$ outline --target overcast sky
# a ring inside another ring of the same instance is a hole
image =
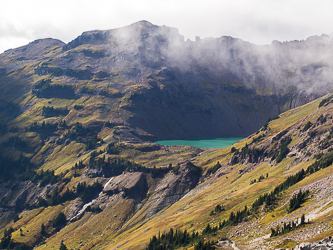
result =
[[[305,39],[312,35],[333,34],[333,0],[207,0],[65,0],[1,0],[0,17],[0,53],[8,49],[24,45],[36,39],[49,37],[59,39],[66,43],[74,39],[85,31],[98,29],[102,30],[116,28],[128,25],[141,20],[146,20],[157,25],[164,25],[177,28],[186,39],[194,40],[194,36],[207,37],[231,36],[257,44],[269,44],[274,40],[285,41]]]

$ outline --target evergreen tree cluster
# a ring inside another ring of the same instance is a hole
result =
[[[272,160],[276,159],[277,164],[278,163],[282,161],[287,155],[290,151],[288,147],[287,146],[291,143],[292,139],[291,138],[287,138],[280,146],[279,149],[275,150],[271,159]]]
[[[333,95],[330,96],[322,100],[319,104],[319,108],[323,106],[327,103],[330,102],[333,97]]]
[[[85,143],[86,145],[85,149],[86,151],[91,149],[95,148],[95,146],[98,142],[102,142],[103,141],[96,136],[98,135],[95,135],[91,136],[89,139],[88,137]]]
[[[172,170],[173,174],[178,175],[180,167],[180,166],[179,162]]]
[[[257,179],[251,180],[250,181],[250,185],[255,184],[253,183],[259,182],[264,179],[265,179],[264,175],[260,175],[260,177],[259,177],[257,181]],[[266,178],[268,178],[268,172],[266,175]]]
[[[109,154],[118,154],[121,150],[122,148],[123,150],[124,146],[122,143],[110,142],[112,143],[109,143],[106,149],[106,152]]]
[[[92,185],[86,185],[85,181],[81,183],[78,183],[77,187],[76,188],[76,192],[77,194],[81,199],[88,200],[92,198],[102,191],[103,190],[103,186],[98,182],[94,182],[94,184]]]
[[[25,173],[25,171],[31,171],[29,170],[33,168],[33,166],[30,161],[30,159],[20,154],[19,158],[17,159],[16,160],[10,157],[2,156],[0,153],[0,179],[2,179],[6,181],[13,179],[15,175]]]
[[[243,221],[244,218],[250,215],[250,211],[246,208],[248,207],[246,205],[243,210],[239,211],[236,212],[236,215],[233,211],[230,213],[228,221],[225,221],[227,222],[221,224],[221,226],[222,228],[226,226],[233,225],[239,224],[238,223]]]
[[[40,132],[45,132],[52,133],[60,129],[62,129],[67,128],[67,124],[65,120],[60,120],[60,123],[56,122],[50,123],[52,122],[47,122],[43,121],[42,123],[34,122],[33,125],[32,123],[28,129],[29,131]]]
[[[116,125],[114,124],[109,121],[108,120],[105,124],[105,128],[106,127],[112,128]]]
[[[35,122],[29,127],[29,131],[40,132],[48,131],[48,132],[52,131],[52,132],[57,130],[58,126],[58,123],[51,123],[49,122],[47,123],[44,121],[40,124],[36,122]]]
[[[276,199],[276,196],[274,192],[270,192],[259,196],[252,205],[252,211],[256,212],[257,210],[258,212],[259,207],[265,203],[267,207],[271,206]]]
[[[69,109],[68,111],[67,107],[61,108],[63,107],[57,108],[52,107],[54,106],[43,106],[42,111],[42,115],[46,117],[61,116],[65,116],[69,113]]]
[[[65,85],[67,84],[62,85],[56,84],[51,84],[51,80],[49,79],[47,80],[42,80],[36,83],[33,88],[32,93],[36,95],[37,97],[46,98],[59,98],[70,99],[74,99],[76,98],[74,88],[70,85]]]
[[[40,180],[39,186],[42,187],[43,187],[49,184],[54,184],[58,182],[61,178],[61,176],[56,176],[54,173],[54,171],[47,170],[44,172],[43,170],[39,172],[32,171],[33,173],[31,174],[33,174],[30,179],[33,183],[37,183]]]
[[[226,210],[225,209],[225,208],[222,204],[222,206],[218,204],[218,205],[215,206],[214,211],[213,209],[210,213],[210,216],[215,215],[215,213],[219,213]]]
[[[104,141],[97,137],[97,133],[98,132],[93,129],[84,127],[81,123],[78,122],[73,126],[64,134],[64,138],[66,138],[71,140],[75,140],[79,142],[82,142],[86,144],[85,150],[89,150],[94,148],[96,144]]]
[[[45,200],[41,198],[39,201],[39,206],[43,206],[45,207],[50,206],[54,206],[65,202],[71,200],[75,199],[78,197],[83,198],[81,199],[87,200],[91,199],[97,195],[97,194],[103,190],[103,186],[98,182],[96,182],[92,185],[88,185],[87,186],[85,182],[81,183],[78,183],[76,190],[70,190],[67,188],[65,192],[61,195],[58,188],[56,188],[50,197],[49,195],[47,200]]]
[[[303,193],[301,189],[298,194],[295,194],[292,198],[289,203],[289,207],[288,209],[289,213],[297,209],[301,206],[302,203],[304,203],[306,198],[309,194],[309,190],[307,190],[304,192]]]
[[[67,188],[65,192],[61,195],[58,188],[55,188],[55,189],[50,197],[49,195],[47,200],[45,200],[42,198],[39,199],[39,206],[47,207],[48,206],[54,206],[60,204],[69,200],[72,200],[76,198],[78,196],[72,191],[71,191]]]
[[[150,172],[153,179],[154,178],[160,177],[173,169],[172,166],[171,162],[168,167],[164,167],[156,168],[156,166],[155,166],[152,168],[150,168]]]
[[[313,124],[309,121],[305,124],[305,125],[302,131],[304,132],[311,128]]]
[[[170,230],[171,231],[160,234],[159,232],[158,236],[153,236],[150,240],[149,244],[147,245],[146,250],[172,250],[176,248],[184,247],[190,244],[192,244],[199,241],[200,237],[199,238],[199,233],[194,231],[190,234],[191,233],[188,233],[186,229],[184,231],[180,230],[178,230],[174,231],[171,227]]]
[[[239,154],[239,150],[234,147],[232,147],[230,152],[232,153]]]
[[[294,175],[288,177],[287,180],[282,183],[276,187],[275,188],[272,192],[261,195],[255,201],[252,205],[252,209],[253,211],[257,211],[259,207],[265,203],[267,206],[271,206],[281,192],[287,189],[291,186],[295,184],[305,178],[306,174],[304,170],[304,168]]]
[[[194,174],[196,176],[201,176],[202,169],[199,167],[195,166],[192,162],[188,161],[186,164],[186,169],[192,172],[192,174]]]
[[[305,224],[305,216],[303,213],[300,220],[301,220],[299,224],[298,224],[293,220],[294,221],[285,222],[281,228],[278,224],[276,228],[271,228],[271,237],[272,237],[285,234],[295,230],[299,227]]]
[[[333,164],[333,151],[330,151],[324,155],[314,163],[308,167],[306,173],[312,174],[313,173],[318,171],[318,170],[326,168]]]
[[[53,220],[52,225],[52,226],[56,228],[59,227],[60,227],[66,223],[66,217],[64,213],[63,212],[59,212],[59,213],[55,219]]]
[[[322,113],[317,119],[316,123],[322,124],[326,122],[327,121],[327,117],[325,115],[324,117]]]
[[[210,227],[210,225],[208,223],[203,233],[204,234],[210,234],[216,232],[216,231],[226,227],[229,226],[235,225],[243,221],[243,219],[250,215],[251,213],[247,206],[244,206],[244,209],[236,212],[235,214],[233,211],[232,211],[229,216],[228,220],[223,220],[223,222],[220,222],[218,227]],[[222,205],[221,209],[223,209],[220,211],[224,211],[224,207]],[[212,211],[210,212],[215,212],[213,211]]]
[[[77,169],[83,169],[85,166],[82,161],[83,160],[79,161],[79,163],[75,163],[75,164],[74,168]]]
[[[214,246],[213,248],[214,242],[215,241],[208,241],[204,242],[202,239],[194,246],[194,250],[212,250],[216,248]]]
[[[260,141],[260,140],[266,136],[266,134],[264,133],[258,136],[253,138],[251,143],[255,143]]]
[[[177,167],[173,168],[171,163],[168,167],[155,168],[157,167],[155,166],[152,168],[148,168],[136,163],[126,160],[122,158],[117,158],[113,159],[109,158],[105,159],[105,156],[101,157],[97,157],[98,153],[94,151],[90,154],[89,163],[89,168],[101,168],[105,176],[108,177],[116,176],[121,174],[125,171],[134,172],[138,172],[151,173],[152,177],[156,178],[168,172],[172,169],[173,170]],[[192,171],[199,167],[195,167],[197,166],[191,168]]]
[[[257,162],[258,162],[259,158],[260,157],[264,155],[264,152],[261,150],[254,147],[250,148],[247,143],[246,144],[240,151],[236,150],[234,155],[239,155],[237,156],[241,159],[248,159],[248,162],[252,163]]]
[[[264,124],[262,128],[262,131],[264,131],[268,129],[268,126],[270,122],[271,121],[275,120],[279,118],[278,114],[277,116],[276,116],[272,118],[269,117],[268,119]]]
[[[208,222],[205,228],[202,232],[202,235],[209,235],[215,233],[219,230],[219,227],[217,226],[212,226],[214,227],[210,226],[210,225]]]
[[[76,110],[80,110],[84,108],[84,106],[82,105],[74,105],[74,109]]]
[[[221,169],[221,166],[219,162],[217,162],[216,165],[215,165],[207,170],[207,171],[205,176],[209,176],[210,174],[214,174],[220,167]]]
[[[59,250],[68,250],[68,249],[64,243],[63,242],[62,240],[60,246]]]
[[[11,228],[7,229],[9,230],[5,229],[4,231],[4,235],[0,242],[0,249],[6,249],[23,250],[28,250],[29,248],[28,246],[23,243],[15,242],[13,241],[12,236],[12,232],[14,232],[15,231]]]

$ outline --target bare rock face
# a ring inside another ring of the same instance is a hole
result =
[[[77,214],[81,209],[83,207],[84,203],[81,198],[76,199],[71,205],[70,205],[68,210],[67,211],[66,215],[66,219],[69,220],[77,215]]]
[[[0,194],[2,195],[1,206],[6,207],[10,209],[15,209],[19,211],[26,207],[33,207],[37,206],[40,198],[46,199],[46,196],[52,192],[58,185],[49,185],[42,187],[37,186],[33,183],[29,181],[25,181],[13,185],[9,183],[9,184],[0,187],[2,191]]]
[[[136,200],[144,198],[148,190],[148,187],[146,179],[145,174],[140,172],[135,172],[133,173],[127,173],[114,177],[110,183],[104,188],[103,193],[112,196],[113,194],[117,194],[121,192],[124,192],[124,196],[127,197],[132,198]]]
[[[200,176],[193,171],[184,166],[182,166],[177,174],[171,173],[167,174],[161,181],[156,188],[153,195],[145,205],[150,207],[146,217],[150,217],[169,205],[170,205],[182,198],[185,195],[192,189],[194,188],[198,181]]]
[[[321,241],[311,243],[307,242],[304,242],[294,248],[294,250],[309,250],[320,249],[324,250],[329,249],[333,249],[333,241],[331,236],[330,236],[328,237],[327,237]]]

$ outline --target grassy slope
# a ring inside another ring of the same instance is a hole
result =
[[[80,220],[72,224],[50,238],[40,249],[47,249],[51,245],[56,247],[62,239],[71,248],[81,245],[81,249],[97,248],[103,246],[107,249],[113,249],[117,247],[124,249],[128,247],[135,248],[140,248],[149,241],[151,237],[172,227],[190,230],[202,230],[208,222],[215,224],[224,219],[228,218],[230,211],[241,210],[245,204],[249,207],[258,196],[271,190],[277,185],[285,180],[286,176],[310,165],[314,161],[303,162],[286,171],[286,166],[292,162],[293,158],[287,158],[275,167],[270,167],[267,162],[261,163],[251,172],[243,174],[239,174],[238,170],[243,169],[244,165],[225,166],[231,171],[218,179],[214,177],[201,184],[204,188],[207,183],[212,183],[209,187],[198,193],[184,198],[142,223],[142,217],[146,213],[143,211],[135,215],[131,220],[120,223],[115,221],[111,222],[104,219],[112,217],[121,211],[127,213],[132,213],[131,200],[120,202],[113,211],[105,210],[100,214],[93,216],[88,213]],[[269,134],[273,135],[278,132],[289,127],[317,109],[319,100],[294,110],[282,114],[280,119],[271,122]],[[230,148],[207,150],[194,159],[194,163],[204,168],[212,166],[218,161],[225,165],[231,157]],[[25,232],[26,236],[20,236],[17,230],[13,235],[15,240],[31,242],[34,232],[40,228],[42,221],[36,220],[20,220],[14,225],[16,229],[25,227],[31,233]],[[322,178],[331,172],[331,167],[312,175],[283,193],[281,200],[288,199],[294,190],[306,184]],[[287,217],[286,206],[280,206],[273,211],[265,214],[265,218],[259,223],[263,225]],[[55,210],[49,208],[33,210],[29,213],[36,213],[42,218],[52,218],[62,206],[56,206],[60,208]],[[228,209],[214,216],[209,216],[209,212],[218,204],[223,205]],[[156,158],[158,154],[153,156],[149,153],[140,155],[135,159],[143,163]],[[241,141],[233,146],[239,149],[251,142],[254,135]],[[256,179],[262,174],[270,174],[261,182],[250,185],[250,179]],[[158,158],[157,163],[163,162],[167,164],[170,160],[168,154]],[[221,230],[214,238],[226,235],[226,230]],[[126,230],[117,232],[122,224]],[[62,166],[59,171],[66,169]],[[82,160],[88,156],[81,156]],[[244,243],[241,239],[238,243]],[[22,214],[23,218],[28,215]]]
[[[40,247],[47,250],[49,246],[57,247],[62,239],[71,248],[82,246],[81,249],[86,249],[104,247],[109,250],[118,247],[123,250],[128,247],[135,248],[140,248],[149,241],[151,237],[172,227],[190,230],[202,230],[208,222],[217,225],[220,220],[227,219],[231,211],[241,210],[245,205],[250,206],[259,195],[268,192],[286,179],[288,175],[297,172],[300,168],[305,168],[314,162],[314,160],[303,162],[286,171],[286,167],[292,162],[293,158],[285,159],[275,167],[270,167],[268,162],[261,163],[249,173],[239,174],[238,170],[243,169],[247,166],[240,164],[232,166],[226,165],[231,157],[230,148],[206,150],[192,161],[205,169],[212,166],[218,161],[228,169],[227,174],[219,178],[213,177],[202,184],[203,191],[184,198],[149,219],[142,222],[145,211],[138,213],[128,221],[107,221],[108,218],[116,216],[120,217],[122,213],[132,214],[133,210],[131,200],[125,200],[116,205],[116,209],[107,209],[94,216],[88,213],[80,220],[70,225],[47,240],[47,244]],[[11,225],[17,230],[12,234],[15,240],[31,243],[35,242],[42,222],[47,226],[59,211],[64,211],[65,207],[60,205],[55,207],[43,209],[37,209],[20,214],[24,218]],[[317,111],[319,100],[282,114],[280,119],[272,121],[269,126],[268,138],[300,121],[304,124],[312,117],[312,112],[323,112],[324,108]],[[79,146],[77,143],[56,149],[42,168],[46,169],[56,169],[59,173],[74,166]],[[138,153],[134,160],[148,165],[152,161],[163,165],[178,162],[173,153],[184,154],[184,159],[188,158],[191,154],[177,150],[173,152],[171,147],[169,154],[149,153]],[[280,202],[289,198],[294,190],[302,186],[324,177],[331,173],[331,167],[314,174],[284,192],[280,198]],[[257,218],[266,217],[257,223],[263,226],[288,216],[285,206],[280,205],[273,211],[261,214]],[[238,241],[238,243],[245,244],[243,240],[236,237],[231,237],[233,230],[226,231],[222,229],[213,239],[226,235]],[[218,204],[224,205],[228,210],[209,217],[209,213]],[[237,142],[233,147],[241,149],[246,143],[250,144],[254,135]],[[256,179],[262,174],[268,173],[269,177],[250,186],[250,179]],[[255,232],[248,232],[250,239],[258,237]],[[69,188],[77,183],[76,177],[68,184]],[[82,155],[79,159],[87,159],[89,155]],[[20,236],[19,228],[23,229],[24,236]],[[269,229],[266,229],[265,234],[269,233]],[[311,200],[304,205],[311,204]],[[128,151],[125,155],[131,155]],[[208,188],[204,189],[209,184]]]
[[[285,171],[287,165],[288,165],[294,160],[290,158],[284,160],[275,167],[268,166],[268,163],[262,163],[252,172],[242,175],[238,174],[238,170],[244,167],[239,165],[234,166],[232,172],[222,177],[215,183],[207,189],[192,197],[184,198],[156,216],[137,229],[134,228],[114,239],[115,242],[107,247],[107,249],[112,249],[118,246],[122,249],[129,247],[138,247],[143,244],[148,242],[149,238],[161,231],[167,230],[171,227],[180,228],[190,230],[200,230],[204,228],[207,222],[216,222],[228,218],[230,211],[236,211],[242,209],[245,205],[250,206],[258,196],[271,190],[280,183],[284,181],[288,175],[308,166],[314,162],[314,160],[300,163],[289,170]],[[271,129],[269,133],[273,135],[278,132],[291,126],[308,115],[317,110],[319,101],[315,101],[304,106],[287,112],[281,115],[281,118],[270,123]],[[210,150],[200,155],[195,161],[210,164],[214,158],[214,163],[218,160],[223,163],[229,159],[231,155],[224,155],[231,149]],[[323,178],[332,171],[332,166],[306,178],[301,182],[287,190],[280,199],[282,200],[287,199],[294,190],[304,185]],[[286,208],[284,205],[271,213],[266,215],[266,219],[261,222],[263,225],[269,222],[283,218],[287,215]],[[228,208],[227,212],[223,212],[217,216],[211,217],[208,213],[218,204],[222,204]],[[269,177],[263,180],[262,182],[249,185],[250,178],[257,178],[264,173],[269,173]],[[240,148],[251,141],[251,137],[236,144],[235,147]]]

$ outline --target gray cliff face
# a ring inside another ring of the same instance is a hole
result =
[[[333,73],[332,68],[332,38],[326,35],[309,38],[305,41],[281,42],[274,41],[271,45],[259,46],[230,37],[210,38],[200,39],[194,42],[185,40],[175,28],[153,25],[145,20],[119,29],[100,31],[88,31],[67,44],[51,39],[38,40],[26,46],[5,52],[0,59],[0,71],[3,81],[11,81],[10,72],[19,71],[28,63],[33,65],[34,74],[26,74],[21,76],[17,84],[25,88],[13,88],[10,93],[18,95],[30,92],[34,76],[61,83],[67,94],[64,98],[77,99],[88,95],[107,97],[113,120],[142,130],[158,139],[166,139],[217,136],[245,136],[256,131],[269,117],[273,117],[284,111],[304,104],[332,90]],[[32,93],[41,98],[51,98],[53,90],[33,89]],[[10,88],[4,88],[4,97],[11,96],[5,93]]]
[[[210,38],[199,40],[195,42],[185,41],[175,28],[161,27],[142,21],[126,27],[114,30],[85,32],[79,37],[63,47],[64,50],[75,50],[87,44],[96,45],[103,51],[100,58],[89,58],[80,68],[88,67],[95,73],[99,71],[122,70],[121,78],[141,86],[134,92],[129,92],[122,87],[117,88],[122,94],[130,96],[131,104],[125,108],[132,113],[129,123],[153,135],[158,139],[185,138],[204,136],[245,136],[257,130],[269,117],[273,117],[282,112],[308,102],[323,94],[331,88],[329,81],[333,79],[330,61],[327,56],[331,53],[332,39],[326,36],[312,37],[305,41],[285,43],[275,42],[268,46],[257,46],[232,37]],[[77,68],[78,59],[68,65]],[[59,66],[63,61],[59,57]],[[110,81],[114,77],[110,75]]]

